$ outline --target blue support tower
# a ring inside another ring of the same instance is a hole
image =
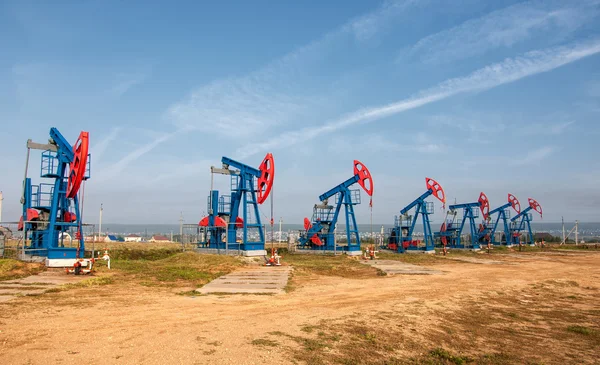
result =
[[[247,256],[265,255],[265,234],[261,220],[259,205],[266,201],[272,189],[274,178],[274,160],[272,154],[268,153],[258,169],[249,166],[226,157],[222,158],[222,168],[211,168],[211,174],[231,175],[231,194],[219,196],[219,191],[211,190],[208,199],[208,215],[200,221],[200,239],[198,243],[198,249],[209,249],[221,253],[237,253]]]
[[[75,260],[83,257],[85,250],[78,192],[82,182],[90,177],[89,132],[81,132],[79,138],[73,147],[56,128],[50,128],[50,142],[46,144],[35,143],[28,139],[27,145],[26,176],[23,184],[22,205],[22,215],[17,229],[24,231],[26,238],[24,247],[25,259],[46,258],[47,266],[72,266]],[[42,150],[41,163],[41,178],[54,181],[49,183],[32,184],[32,180],[27,175],[30,149]],[[75,237],[76,245],[71,244]]]
[[[520,213],[511,219],[511,239],[513,245],[520,245],[524,243],[528,243],[529,245],[534,246],[535,244],[535,239],[531,228],[532,214],[530,213],[532,210],[540,214],[540,217],[542,217],[542,207],[535,199],[529,198],[528,200],[529,206]],[[521,233],[525,230],[528,234],[528,240],[524,242],[521,242]]]
[[[365,165],[354,159],[354,176],[319,196],[320,204],[316,204],[313,209],[312,219],[304,218],[304,225],[305,230],[300,232],[297,249],[328,252],[344,252],[350,255],[361,255],[360,236],[353,207],[361,202],[359,189],[351,190],[351,186],[358,183],[370,197],[373,193],[373,183],[371,175]],[[339,245],[335,238],[335,231],[342,205],[344,206],[347,245]],[[335,196],[335,206],[329,204],[329,199]]]
[[[480,205],[479,201],[472,203],[467,203],[450,205],[448,215],[453,215],[452,219],[445,221],[440,232],[437,234],[441,237],[442,243],[448,247],[458,249],[467,249],[478,250],[481,246],[481,239],[485,237],[485,231],[482,230],[481,236],[476,224],[475,219],[479,217]],[[464,242],[463,241],[461,236],[466,224],[469,224],[470,236],[470,241]],[[457,220],[458,210],[462,210],[462,216]]]
[[[520,201],[513,195],[508,193],[508,202],[505,204],[489,212],[491,230],[490,235],[492,244],[497,245],[502,245],[511,246],[512,244],[511,231],[509,219],[511,218],[511,207],[518,215],[520,212]],[[502,234],[496,234],[502,231]]]
[[[427,202],[426,199],[432,195],[445,204],[445,192],[439,183],[432,179],[426,177],[426,183],[427,191],[400,211],[400,216],[396,216],[394,226],[390,231],[386,248],[400,253],[411,252],[418,252],[435,253],[433,234],[431,228],[429,215],[434,213],[433,202]],[[420,215],[422,219],[424,234],[422,245],[418,240],[413,239],[414,230]],[[414,212],[412,216],[408,214],[414,207]]]

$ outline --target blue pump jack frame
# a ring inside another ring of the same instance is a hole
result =
[[[30,243],[25,245],[26,255],[45,257],[49,259],[74,259],[82,257],[85,250],[85,246],[80,215],[78,195],[71,199],[67,198],[68,177],[66,177],[68,169],[74,158],[73,148],[56,128],[50,128],[50,137],[56,150],[46,150],[42,155],[41,178],[54,178],[54,184],[32,185],[31,178],[26,177],[24,183],[22,214],[24,225],[24,230],[28,235]],[[64,247],[64,233],[68,233],[72,228],[76,228],[81,234],[78,240],[78,247]],[[28,209],[36,209],[40,214],[40,222],[27,221]],[[65,222],[63,218],[67,212],[74,213],[76,218],[74,222]],[[50,191],[43,192],[44,186],[51,186]],[[85,179],[89,178],[89,166]],[[43,199],[46,194],[51,199]],[[88,164],[90,159],[88,155]]]
[[[535,246],[535,242],[533,234],[531,227],[532,215],[530,212],[533,209],[530,207],[525,208],[527,209],[522,210],[520,214],[517,215],[511,219],[511,237],[510,237],[512,245],[517,245],[522,244],[520,237],[520,233],[525,230],[527,230],[529,237],[529,246]]]
[[[403,253],[412,251],[435,252],[433,234],[431,228],[429,215],[433,213],[433,209],[428,209],[426,199],[433,194],[433,190],[429,189],[419,197],[402,209],[394,227],[392,228],[388,242],[388,244],[395,244],[397,247],[396,252]],[[421,214],[424,233],[424,239],[425,247],[419,247],[412,245],[414,229],[419,216]],[[406,225],[401,222],[405,221],[401,218],[413,208],[415,208],[414,216],[408,220]]]
[[[261,221],[257,200],[255,180],[261,176],[260,170],[226,157],[222,157],[222,164],[227,169],[232,166],[240,172],[230,171],[232,180],[231,199],[229,203],[225,199],[229,196],[219,196],[219,190],[211,190],[209,198],[209,222],[207,238],[206,242],[199,242],[199,246],[213,249],[239,251],[263,251],[265,247],[265,238]],[[225,221],[229,222],[227,228],[215,226],[216,217],[226,217]],[[250,228],[258,231],[258,240],[251,241],[249,235]],[[238,229],[235,223],[239,216],[243,219],[243,227]],[[242,243],[237,242],[237,230],[242,228]],[[250,213],[255,217],[255,223],[249,223]]]
[[[497,213],[497,217],[492,224],[491,233],[490,232],[491,239],[491,243],[495,245],[503,245],[511,246],[511,233],[509,221],[509,216],[510,214],[508,210],[512,206],[511,203],[507,203],[489,212],[489,216],[491,217]],[[496,240],[495,235],[499,227],[501,221],[502,222],[504,231],[505,240]]]
[[[481,248],[480,239],[488,232],[484,231],[478,231],[475,220],[478,216],[480,205],[479,201],[472,203],[456,204],[448,206],[451,212],[455,212],[461,209],[463,210],[462,218],[459,224],[455,226],[456,222],[446,222],[446,231],[437,233],[440,237],[445,236],[448,238],[448,247],[458,249],[468,249],[477,250]],[[461,237],[463,230],[468,221],[468,225],[469,223],[471,242],[462,242]]]
[[[352,193],[349,187],[361,180],[358,175],[354,176],[319,196],[319,200],[323,203],[320,205],[315,205],[313,215],[312,226],[308,231],[302,232],[299,238],[298,249],[308,249],[316,251],[328,251],[332,252],[337,251],[355,254],[361,252],[361,242],[354,212],[354,205],[360,204],[360,199],[353,200]],[[345,207],[345,216],[347,245],[343,246],[336,244],[334,231],[337,224],[342,205]],[[337,194],[339,194],[333,215],[330,220],[330,212],[334,207],[328,205],[328,200]],[[311,238],[316,234],[324,245],[319,246],[312,243]],[[355,243],[351,242],[354,235]]]

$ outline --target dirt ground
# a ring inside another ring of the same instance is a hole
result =
[[[105,286],[73,289],[31,297],[22,297],[0,305],[0,364],[48,364],[75,363],[98,364],[402,364],[481,364],[600,364],[600,253],[559,252],[517,253],[493,255],[496,265],[439,258],[418,263],[442,271],[443,275],[402,275],[347,278],[295,271],[289,293],[277,295],[179,295],[169,288],[144,286],[124,280]]]

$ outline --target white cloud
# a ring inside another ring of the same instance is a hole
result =
[[[516,166],[523,166],[528,165],[537,164],[548,157],[554,152],[554,148],[547,146],[529,152],[522,160],[517,160],[512,163]]]
[[[569,127],[575,123],[575,121],[568,121],[570,122],[566,122],[552,125],[550,128],[550,132],[555,135],[558,135],[563,133]]]
[[[576,121],[567,121],[569,122],[555,123],[538,123],[526,124],[522,126],[517,126],[515,127],[517,134],[522,136],[539,135],[560,135],[566,132],[570,126],[572,126]]]
[[[169,133],[161,133],[155,138],[130,152],[108,168],[106,168],[99,173],[98,180],[108,179],[117,175],[120,173],[130,164],[151,151],[155,148],[173,137],[178,133],[186,131],[182,129]]]
[[[262,151],[270,150],[275,148],[288,147],[300,141],[304,141],[353,125],[377,120],[447,98],[461,93],[482,91],[519,80],[523,78],[552,70],[583,58],[600,52],[600,39],[571,45],[529,52],[522,56],[514,58],[508,58],[502,62],[490,65],[476,71],[465,77],[453,78],[439,84],[435,87],[421,91],[414,96],[388,105],[362,109],[336,120],[317,127],[310,127],[298,130],[285,132],[262,143],[257,143],[238,149],[237,154],[246,157]]]
[[[120,127],[115,127],[111,129],[109,134],[98,142],[93,145],[90,151],[94,160],[94,164],[101,160],[102,156],[108,147],[111,142],[116,139],[119,133],[123,129]]]
[[[427,2],[424,0],[404,0],[400,1],[389,1],[384,3],[380,8],[373,12],[362,16],[350,22],[342,29],[353,32],[357,40],[362,41],[366,41],[372,38],[388,23],[390,19],[408,8],[420,3]]]
[[[145,81],[149,76],[149,72],[145,71],[141,71],[133,73],[121,73],[117,74],[115,83],[112,88],[111,91],[113,94],[119,97],[125,94],[129,90]]]
[[[350,36],[364,42],[372,37],[404,10],[417,1],[411,0],[387,2],[371,12],[351,20],[307,45],[298,48],[258,70],[242,77],[232,77],[213,81],[198,88],[183,100],[171,105],[166,112],[166,118],[179,128],[216,133],[230,137],[247,137],[260,134],[272,127],[285,125],[292,122],[308,110],[323,109],[323,100],[327,100],[331,105],[336,96],[327,90],[328,85],[312,85],[317,91],[307,97],[299,84],[309,83],[315,77],[311,70],[326,61],[339,44],[344,44]]]
[[[457,26],[426,37],[420,40],[408,51],[409,56],[418,57],[423,61],[427,63],[450,62],[482,54],[492,49],[502,47],[509,47],[537,36],[555,35],[556,39],[561,39],[595,19],[598,15],[597,0],[589,1],[565,2],[532,1],[516,4],[487,14],[481,17],[469,20]]]

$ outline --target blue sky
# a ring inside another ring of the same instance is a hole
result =
[[[600,222],[600,146],[600,0],[564,1],[460,1],[412,1],[373,2],[331,1],[263,1],[179,2],[107,1],[0,1],[0,107],[2,164],[0,186],[5,195],[3,220],[17,220],[27,138],[44,143],[54,125],[73,143],[82,129],[90,132],[93,163],[92,178],[86,185],[84,220],[95,222],[102,201],[105,221],[131,223],[176,223],[182,210],[187,223],[197,222],[206,210],[211,165],[218,166],[223,155],[257,166],[268,151],[274,153],[276,163],[275,214],[287,223],[301,223],[304,216],[310,215],[319,195],[352,176],[352,160],[359,159],[371,170],[375,186],[373,221],[390,224],[400,209],[425,191],[425,175],[440,181],[450,202],[475,202],[481,190],[487,194],[493,207],[503,204],[509,191],[525,203],[528,197],[536,198],[544,208],[544,221],[576,220]],[[356,208],[359,221],[369,223],[368,203]],[[31,161],[30,176],[38,177],[39,156]],[[217,188],[226,189],[228,182],[225,177],[215,176]],[[435,221],[441,222],[443,214],[438,208]],[[268,216],[268,204],[261,209]]]

